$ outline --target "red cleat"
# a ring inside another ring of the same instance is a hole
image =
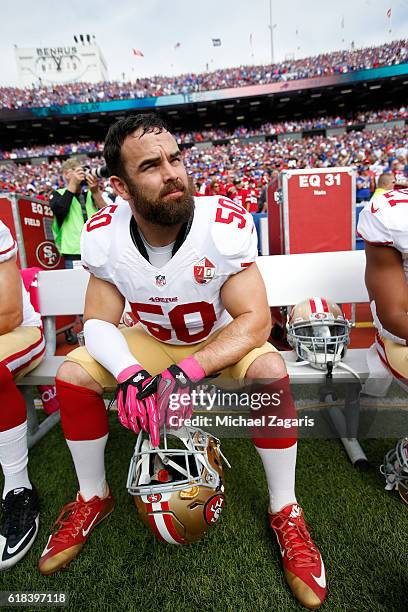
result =
[[[81,551],[89,535],[94,528],[98,524],[112,512],[114,507],[114,498],[109,490],[107,495],[104,499],[96,496],[85,502],[78,492],[76,501],[68,504],[63,508],[60,515],[54,525],[59,527],[50,537],[39,561],[39,571],[45,575],[50,575],[66,567]]]
[[[319,608],[325,600],[327,592],[325,571],[324,564],[319,551],[313,542],[306,526],[302,509],[298,504],[288,504],[280,512],[273,514],[269,513],[270,524],[276,535],[281,552],[285,578],[292,592],[302,605],[311,610]]]

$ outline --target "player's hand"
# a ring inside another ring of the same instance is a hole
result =
[[[158,446],[160,440],[156,396],[152,388],[143,399],[139,399],[138,395],[152,379],[149,373],[138,364],[134,365],[124,369],[118,376],[118,389],[117,396],[118,416],[121,424],[127,428],[132,429],[135,433],[139,433],[140,429],[149,432],[153,446]]]
[[[177,429],[183,426],[185,419],[190,419],[193,411],[193,404],[190,395],[192,385],[205,377],[205,371],[194,357],[191,356],[177,363],[170,366],[160,374],[151,379],[146,385],[143,390],[137,397],[142,398],[147,397],[149,390],[156,393],[156,398],[159,422],[159,427],[162,427],[165,423],[167,428]]]

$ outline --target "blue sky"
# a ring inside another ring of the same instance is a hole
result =
[[[63,3],[52,0],[3,0],[0,43],[2,66],[0,74],[0,84],[17,85],[17,74],[13,46],[30,47],[73,44],[73,34],[78,33],[93,33],[107,61],[110,79],[121,79],[123,73],[129,79],[157,74],[176,74],[205,71],[207,63],[210,69],[248,64],[270,62],[270,0],[115,0],[69,0]],[[275,60],[283,60],[287,56],[301,57],[348,47],[353,40],[356,47],[379,44],[397,38],[403,38],[408,31],[408,0],[321,0],[284,2],[272,0],[273,14]],[[143,59],[132,56],[132,48],[138,48],[145,54]],[[221,38],[222,47],[212,47],[211,38]],[[391,24],[386,15],[388,8],[392,9]],[[344,17],[344,29],[340,28]],[[249,41],[252,33],[252,47]]]

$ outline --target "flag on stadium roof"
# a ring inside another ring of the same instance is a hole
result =
[[[221,46],[221,39],[219,38],[212,38],[212,43],[214,47],[218,47]]]
[[[133,51],[133,55],[140,57],[144,57],[144,55],[142,51],[138,49],[133,48],[132,51]]]
[[[390,7],[387,12],[387,17],[390,18],[391,18],[392,13],[392,9]]]

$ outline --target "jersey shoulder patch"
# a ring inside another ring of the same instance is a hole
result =
[[[83,266],[96,276],[102,278],[109,278],[111,269],[114,265],[116,256],[114,247],[115,241],[114,239],[118,232],[124,231],[128,231],[131,213],[129,206],[122,206],[111,204],[101,209],[84,225],[81,235],[81,259]]]
[[[0,263],[7,261],[13,257],[14,257],[17,252],[17,245],[13,238],[9,229],[4,223],[0,221]]]

